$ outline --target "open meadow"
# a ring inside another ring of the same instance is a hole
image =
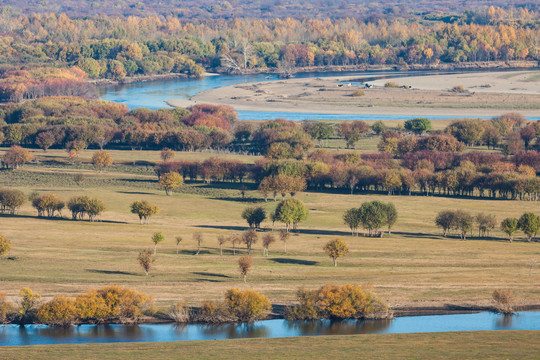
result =
[[[350,195],[340,191],[319,193],[304,192],[297,195],[310,210],[309,217],[288,240],[286,254],[279,240],[270,247],[270,257],[263,256],[260,241],[253,247],[254,267],[245,284],[238,271],[238,254],[245,253],[245,248],[236,249],[236,257],[230,243],[225,245],[223,256],[219,255],[218,236],[238,233],[248,228],[240,213],[249,205],[262,205],[269,213],[275,209],[277,202],[264,200],[253,184],[247,183],[246,199],[242,200],[239,183],[219,183],[189,182],[169,196],[159,187],[153,165],[159,158],[159,151],[110,151],[117,164],[101,173],[88,163],[92,151],[83,151],[73,165],[66,163],[66,152],[52,149],[45,153],[36,151],[38,162],[13,171],[1,171],[1,186],[22,190],[27,195],[33,192],[56,194],[65,201],[76,195],[95,197],[105,202],[106,210],[98,222],[72,221],[66,208],[63,219],[39,218],[28,201],[16,215],[0,216],[1,233],[12,240],[13,251],[0,262],[1,288],[14,301],[20,288],[28,287],[48,298],[58,294],[72,295],[109,284],[120,284],[141,290],[155,297],[157,308],[164,308],[175,301],[184,300],[195,306],[205,300],[221,299],[225,290],[232,287],[251,288],[266,294],[273,304],[291,304],[295,299],[295,292],[300,287],[316,288],[327,283],[373,283],[376,291],[394,308],[408,308],[466,306],[491,306],[491,293],[498,288],[511,288],[523,304],[537,304],[540,297],[540,248],[537,243],[528,243],[523,235],[518,235],[514,243],[509,243],[502,232],[496,228],[493,238],[471,238],[462,242],[457,235],[444,238],[434,222],[437,212],[447,209],[465,209],[474,214],[481,212],[494,214],[498,221],[510,216],[518,217],[525,211],[539,212],[538,202],[431,196],[389,196],[384,194]],[[400,214],[389,238],[352,237],[342,219],[343,211],[369,200],[392,201]],[[157,246],[156,264],[146,277],[136,260],[141,249],[153,247],[150,237],[157,231],[165,233],[165,241]],[[323,250],[323,244],[337,237],[343,238],[350,246],[351,253],[338,261],[336,269]],[[137,216],[130,213],[130,203],[145,199],[162,209],[147,225],[141,225]],[[201,159],[221,154],[178,152],[176,159]],[[192,237],[197,231],[203,234],[201,254],[195,256],[196,244]],[[74,180],[74,174],[84,174],[84,181],[78,186]],[[266,233],[272,231],[272,223],[267,219],[262,225]],[[242,156],[243,161],[253,162],[257,157]],[[176,254],[176,236],[183,238]],[[274,233],[284,226],[277,222]]]

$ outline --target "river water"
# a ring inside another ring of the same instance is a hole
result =
[[[13,325],[0,325],[0,346],[12,346],[56,344],[131,342],[154,342],[247,338],[263,337],[267,338],[326,335],[371,334],[417,333],[460,331],[516,330],[540,330],[540,311],[522,312],[512,316],[507,316],[485,312],[470,314],[401,317],[390,320],[372,320],[358,321],[354,320],[338,321],[323,320],[313,321],[288,321],[280,319],[260,321],[249,324],[206,325],[200,324],[180,325],[168,324],[148,325],[83,325],[70,328],[59,328],[37,325],[28,325],[24,327]]]

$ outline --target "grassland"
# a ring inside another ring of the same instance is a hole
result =
[[[132,360],[147,359],[157,360],[178,358],[187,359],[236,359],[240,358],[279,359],[328,359],[332,358],[347,359],[429,359],[433,360],[474,359],[540,359],[540,344],[537,331],[499,331],[495,332],[481,332],[406,334],[350,335],[271,339],[250,339],[180,342],[59,345],[0,348],[0,357],[5,360],[26,359],[113,359],[128,358]]]
[[[274,304],[288,304],[294,301],[295,292],[299,286],[316,287],[326,283],[373,283],[377,292],[395,308],[458,305],[490,306],[493,289],[505,287],[513,289],[524,304],[537,304],[540,297],[540,264],[540,246],[536,243],[527,243],[522,235],[511,245],[500,231],[495,231],[495,238],[460,241],[455,237],[443,238],[434,224],[435,213],[444,209],[463,208],[473,213],[484,212],[496,214],[499,221],[508,216],[517,216],[526,211],[540,211],[539,203],[532,202],[416,196],[350,195],[342,193],[302,193],[297,195],[310,209],[310,217],[289,240],[286,255],[280,242],[270,247],[270,257],[263,257],[260,243],[254,247],[255,265],[246,285],[240,278],[230,244],[226,246],[223,257],[219,255],[217,236],[242,231],[247,226],[239,215],[246,206],[258,203],[271,212],[277,204],[272,201],[265,203],[254,189],[248,191],[246,200],[242,202],[238,183],[215,184],[189,183],[171,197],[159,189],[151,164],[158,159],[158,153],[149,151],[112,151],[113,156],[119,163],[101,174],[85,162],[92,152],[83,152],[78,164],[64,165],[65,151],[48,151],[38,164],[28,165],[18,171],[0,171],[0,185],[21,189],[27,194],[34,192],[53,192],[66,200],[79,193],[103,199],[107,207],[101,222],[71,221],[65,209],[63,219],[38,218],[28,202],[16,216],[0,216],[1,233],[11,239],[14,246],[9,259],[0,260],[1,289],[14,301],[20,288],[27,286],[47,297],[62,294],[74,295],[92,288],[114,283],[136,288],[154,296],[158,307],[163,308],[174,301],[185,300],[194,305],[203,300],[219,299],[229,287],[251,288],[264,292]],[[400,215],[391,237],[379,238],[351,237],[341,218],[343,211],[373,199],[394,202]],[[154,231],[163,231],[167,239],[158,248],[157,261],[149,276],[145,276],[135,260],[140,249],[152,246],[150,238]],[[336,269],[322,251],[323,244],[336,237],[342,237],[350,244],[351,254],[340,261]],[[148,225],[140,225],[137,217],[129,212],[129,204],[141,198],[157,204],[162,210]],[[191,235],[196,232],[204,233],[202,254],[194,256],[195,244]],[[202,158],[213,155],[208,153],[179,153],[177,157]],[[83,185],[79,188],[72,179],[75,173],[85,173]],[[175,236],[182,236],[180,254],[176,254]],[[272,224],[268,220],[262,225],[270,232]],[[252,162],[256,157],[244,157],[245,161]]]

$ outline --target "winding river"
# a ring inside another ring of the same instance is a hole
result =
[[[364,320],[332,321],[328,320],[310,321],[288,321],[280,319],[260,321],[250,324],[236,324],[214,325],[191,324],[187,325],[162,324],[154,325],[147,324],[139,325],[83,325],[70,328],[59,328],[36,325],[22,327],[14,325],[0,326],[0,346],[44,345],[49,344],[101,343],[124,342],[155,342],[224,339],[265,337],[266,338],[305,336],[364,334],[377,334],[464,331],[511,330],[540,330],[540,310],[531,312],[522,312],[512,316],[507,316],[485,312],[469,314],[399,317],[392,320]]]

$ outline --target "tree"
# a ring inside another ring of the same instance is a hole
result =
[[[479,236],[485,237],[487,234],[491,235],[493,230],[496,226],[497,223],[495,215],[480,213],[475,218],[475,220],[478,226],[479,232]]]
[[[518,226],[520,230],[524,232],[527,236],[528,242],[531,242],[536,235],[540,229],[540,217],[534,214],[529,212],[522,215],[518,221]]]
[[[404,126],[404,128],[410,131],[412,131],[418,134],[428,131],[431,129],[431,122],[429,119],[425,118],[416,118],[405,121]]]
[[[158,214],[160,210],[158,206],[151,204],[144,200],[140,201],[135,201],[130,205],[131,209],[131,213],[138,214],[141,224],[148,224],[151,216]]]
[[[217,239],[220,249],[220,256],[222,256],[222,248],[225,243],[229,241],[229,238],[223,235],[219,235]]]
[[[193,234],[193,239],[197,244],[197,250],[195,254],[195,255],[199,255],[201,247],[201,246],[203,239],[202,233],[198,232],[197,232]]]
[[[379,234],[378,230],[387,223],[386,212],[386,206],[382,202],[375,200],[376,201],[366,202],[362,204],[359,210],[360,221],[364,229],[368,229],[368,235],[373,236],[378,235],[382,237],[382,233]]]
[[[341,239],[337,238],[330,241],[325,245],[323,249],[328,256],[332,258],[335,268],[337,265],[337,259],[346,255],[349,253],[349,249],[348,244]]]
[[[150,249],[143,249],[138,255],[138,261],[141,266],[145,272],[145,275],[149,275],[149,272],[155,260],[152,256],[152,250]],[[154,256],[155,254],[155,247],[154,249]]]
[[[25,149],[18,145],[12,145],[7,152],[3,155],[3,163],[12,169],[16,169],[23,166],[26,163],[30,161],[34,158],[31,152]]]
[[[256,229],[260,228],[260,224],[266,219],[266,211],[261,207],[247,207],[242,213],[242,218],[246,220],[250,228],[254,228]]]
[[[46,131],[44,132],[40,132],[36,137],[35,143],[38,146],[45,152],[52,146],[56,143],[56,138],[55,134],[51,131]]]
[[[0,211],[3,213],[9,211],[10,214],[14,215],[21,206],[23,205],[27,198],[23,192],[19,190],[0,190]]]
[[[252,267],[253,263],[253,259],[251,256],[247,255],[248,256],[243,256],[239,258],[238,262],[240,273],[242,276],[245,283],[247,280],[247,276]]]
[[[443,230],[443,237],[446,237],[448,233],[451,229],[455,228],[456,224],[456,220],[454,212],[450,210],[446,210],[438,213],[438,214],[435,221],[436,226],[441,227]]]
[[[177,256],[179,252],[179,246],[183,239],[181,236],[176,236],[176,252]]]
[[[501,230],[509,236],[509,241],[512,242],[513,240],[514,233],[518,230],[518,219],[514,218],[505,218],[501,223]]]
[[[11,243],[9,239],[2,235],[0,235],[0,257],[2,257],[6,255],[11,249]]]
[[[80,174],[77,174],[73,176],[73,180],[78,187],[80,187],[84,181],[85,179],[84,175]]]
[[[363,135],[369,131],[369,127],[365,121],[361,120],[355,121],[341,121],[338,127],[338,134],[346,139],[347,148],[354,148],[355,144],[361,137]]]
[[[275,211],[277,219],[282,222],[286,225],[286,230],[289,231],[292,223],[294,229],[296,229],[297,224],[302,221],[307,219],[309,212],[303,202],[294,198],[284,200],[279,203]]]
[[[99,150],[101,151],[96,151],[93,155],[91,161],[93,165],[98,167],[100,170],[100,172],[104,170],[108,166],[112,165],[113,161],[112,157],[108,151]]]
[[[350,209],[345,211],[343,218],[344,222],[348,225],[351,231],[352,236],[357,235],[358,233],[358,226],[359,228],[361,222],[359,209],[353,208]]]
[[[388,227],[388,233],[390,236],[392,226],[395,224],[398,218],[398,213],[396,208],[394,204],[392,203],[386,203],[385,205],[384,203],[384,208],[386,215],[386,224]]]
[[[280,230],[279,235],[280,239],[284,244],[284,253],[287,253],[287,241],[290,236],[290,234],[288,231],[284,230]]]
[[[161,232],[155,232],[152,236],[152,238],[151,239],[154,244],[154,248],[153,252],[155,256],[156,255],[157,249],[157,245],[165,240],[165,237],[163,233]]]
[[[160,153],[160,158],[161,156],[162,161],[166,162],[170,160],[175,157],[175,152],[172,150],[168,148],[163,148]]]
[[[33,312],[39,303],[41,299],[41,295],[32,291],[30,288],[21,288],[19,294],[20,298],[21,298],[18,312],[21,318],[20,320],[22,324],[27,323]]]
[[[42,216],[46,213],[48,217],[53,217],[56,211],[61,217],[61,211],[65,206],[64,201],[60,199],[57,195],[53,194],[45,194],[35,197],[32,201],[32,205],[38,212],[38,217]]]
[[[183,185],[183,179],[181,175],[176,172],[170,172],[163,174],[159,180],[159,183],[161,187],[165,190],[166,194],[166,195],[170,195],[170,192],[174,189],[179,187]]]
[[[242,242],[246,244],[248,255],[250,254],[252,247],[257,241],[258,239],[258,235],[256,231],[252,229],[250,229],[242,233]]]
[[[269,252],[268,250],[270,245],[276,241],[274,234],[268,233],[264,235],[263,235],[262,239],[263,247],[263,255],[269,256]]]
[[[474,220],[473,216],[469,213],[463,210],[457,210],[454,212],[455,216],[455,228],[460,231],[460,236],[462,240],[466,240],[466,234],[471,231],[473,226]]]
[[[85,211],[88,216],[90,221],[93,222],[95,218],[96,217],[100,215],[104,210],[105,212],[105,207],[104,203],[100,200],[96,199],[89,199],[85,206]]]

